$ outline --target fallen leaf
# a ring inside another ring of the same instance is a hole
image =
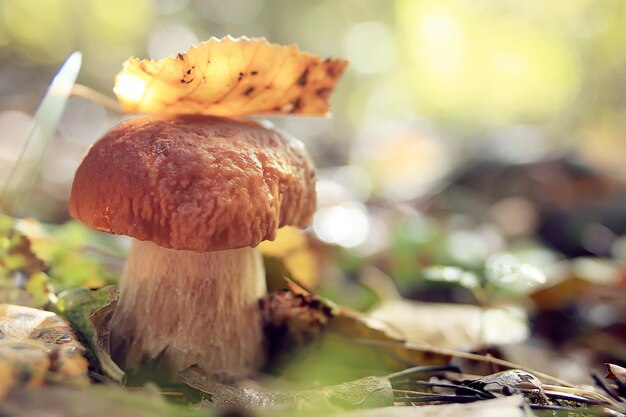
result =
[[[122,382],[124,373],[111,358],[109,350],[109,331],[108,324],[117,302],[118,292],[116,286],[108,286],[95,290],[91,290],[84,288],[78,288],[62,292],[58,297],[55,307],[59,313],[68,319],[79,331],[87,342],[91,355],[97,359],[99,369],[108,377],[117,382]]]
[[[315,380],[329,384],[338,383],[375,374],[383,374],[404,369],[411,366],[444,364],[449,362],[450,357],[433,351],[425,347],[406,346],[405,341],[397,330],[385,322],[356,311],[337,305],[317,296],[290,282],[290,289],[270,293],[260,302],[265,331],[270,344],[270,356],[269,370],[277,368],[281,375],[297,380],[303,376],[309,380]]]
[[[89,321],[93,326],[95,330],[91,340],[91,345],[99,362],[100,368],[104,374],[116,382],[120,383],[124,381],[125,374],[113,360],[110,351],[110,334],[109,323],[117,305],[117,297],[105,305],[93,311],[89,317]]]
[[[541,401],[537,402],[541,404],[551,404],[545,392],[542,382],[535,376],[528,372],[515,369],[511,369],[469,381],[471,386],[478,387],[488,392],[495,393],[503,393],[508,396],[516,388],[529,384],[538,390]]]
[[[458,350],[468,350],[477,349],[490,345],[497,345],[515,343],[525,340],[529,334],[526,315],[520,309],[490,308],[482,308],[478,306],[440,303],[422,303],[400,299],[390,299],[385,301],[369,312],[372,317],[391,324],[411,343]]]
[[[286,391],[272,391],[260,390],[242,386],[224,384],[206,375],[201,368],[192,367],[180,372],[182,379],[190,386],[198,390],[211,395],[212,405],[229,408],[236,408],[274,410],[298,410],[333,411],[359,408],[360,409],[392,405],[394,396],[392,387],[388,379],[379,377],[369,377],[337,385],[313,389]]]
[[[620,381],[620,383],[626,385],[626,368],[619,366],[615,364],[606,363],[605,365],[607,369],[607,373],[606,378],[615,381]]]
[[[332,317],[332,308],[315,298],[310,294],[298,294],[288,290],[280,290],[269,294],[260,300],[260,304],[264,326],[264,332],[269,345],[269,355],[270,359],[280,356],[297,346],[309,343],[319,336]]]
[[[353,411],[345,413],[339,414],[338,417],[456,417],[460,416],[467,417],[525,417],[527,414],[523,411],[524,403],[524,398],[520,395],[512,396],[480,401],[466,404],[454,404],[398,407],[387,407],[378,409]]]
[[[130,113],[163,114],[200,114],[220,116],[238,116],[263,113],[325,115],[328,111],[328,101],[329,95],[348,62],[341,59],[324,59],[299,51],[295,45],[285,46],[268,43],[265,38],[233,38],[229,36],[221,39],[214,38],[192,47],[186,52],[160,60],[143,60],[132,58],[126,61],[121,72],[116,76],[114,90],[123,108]]]
[[[13,388],[21,385],[32,387],[40,386],[47,382],[62,382],[85,385],[89,383],[87,375],[88,365],[87,361],[83,356],[85,349],[78,341],[76,334],[69,324],[65,320],[53,313],[28,307],[6,304],[0,304],[0,377],[0,399]]]
[[[4,398],[9,391],[15,387],[21,385],[30,388],[41,387],[45,382],[46,375],[51,363],[45,344],[35,341],[13,340],[6,341],[2,340],[0,343],[0,399]]]

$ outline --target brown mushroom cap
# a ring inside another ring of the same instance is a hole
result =
[[[304,227],[309,223],[315,208],[315,169],[301,142],[284,136],[255,122],[204,116],[181,115],[139,118],[123,122],[112,129],[90,149],[78,169],[73,183],[69,207],[71,216],[98,230],[131,236],[140,240],[150,240],[162,247],[203,252],[255,246],[263,240],[274,239],[277,229],[285,225]]]

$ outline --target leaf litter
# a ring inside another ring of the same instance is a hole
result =
[[[0,304],[0,399],[17,386],[40,387],[49,383],[62,383],[74,385],[89,385],[88,373],[88,364],[84,356],[85,348],[79,343],[77,335],[68,322],[53,313],[28,307],[9,304]]]

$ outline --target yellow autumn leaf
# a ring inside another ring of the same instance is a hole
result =
[[[187,52],[159,60],[143,60],[132,58],[126,61],[121,72],[116,76],[114,91],[124,110],[130,113],[163,114],[200,114],[222,116],[239,116],[253,114],[289,113],[293,114],[324,115],[329,111],[328,97],[348,62],[342,59],[325,59],[302,52],[295,45],[285,46],[270,43],[264,38],[233,38],[229,36],[221,39],[213,38],[196,46],[192,46]]]

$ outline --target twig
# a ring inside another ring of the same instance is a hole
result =
[[[609,397],[597,392],[583,389],[575,387],[564,387],[544,384],[544,389],[552,391],[556,391],[560,392],[569,393],[582,396],[607,404],[623,413],[626,413],[626,408],[623,403],[616,402],[613,398]]]
[[[511,362],[490,356],[487,356],[448,349],[428,346],[426,350],[434,353],[456,357],[476,361],[491,363],[512,369],[518,369],[532,374],[547,381],[551,381],[560,385],[572,388],[574,388],[574,385],[558,378],[530,368]],[[406,349],[411,350],[425,350],[404,342],[387,341],[368,339],[354,339],[355,342],[360,343],[374,345],[391,345],[395,346],[400,345]]]
[[[406,376],[417,373],[425,373],[443,371],[453,371],[460,372],[460,370],[457,366],[453,365],[437,365],[433,366],[418,366],[409,368],[404,370],[389,374],[385,377],[388,379],[395,379],[399,377]]]
[[[124,113],[123,109],[117,101],[91,88],[81,84],[74,84],[71,91],[70,95],[74,97],[81,97],[99,104],[111,111],[122,114]]]
[[[473,393],[483,398],[494,398],[493,394],[470,387],[463,385],[458,385],[450,383],[444,383],[421,381],[417,381],[407,380],[405,381],[392,382],[392,386],[396,385],[396,384],[401,386],[408,385],[447,388],[456,390],[460,391],[464,391],[468,393]],[[394,387],[394,391],[396,390]]]
[[[464,403],[480,401],[481,399],[474,396],[435,395],[434,395],[418,397],[395,397],[393,402],[408,402],[413,403],[436,402],[441,402]]]
[[[545,389],[545,395],[551,399],[567,400],[565,401],[576,402],[588,405],[601,405],[605,403],[597,399],[564,392],[560,392]],[[527,387],[517,387],[518,390],[522,392],[536,392],[537,388],[534,386],[526,388]]]
[[[412,394],[415,396],[420,395],[424,396],[433,395],[433,393],[432,392],[424,391],[406,390],[402,389],[393,389],[395,396],[395,393]],[[396,398],[406,398],[407,396],[404,397],[400,396]]]

